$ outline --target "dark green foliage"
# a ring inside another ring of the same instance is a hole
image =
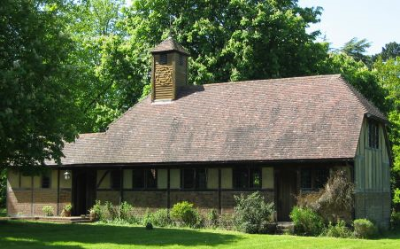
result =
[[[363,39],[359,40],[355,37],[350,40],[351,41],[346,42],[342,48],[341,47],[341,52],[345,53],[353,58],[357,61],[361,61],[365,63],[367,65],[371,65],[371,59],[370,57],[365,55],[366,49],[368,49],[371,45],[372,44],[365,39]]]
[[[243,232],[252,234],[257,233],[265,233],[269,232],[270,226],[272,222],[271,217],[274,211],[274,207],[273,203],[265,203],[264,198],[259,192],[255,192],[247,196],[242,195],[238,196],[234,196],[236,203],[234,210],[235,213],[234,218],[235,225],[238,230]]]
[[[323,235],[325,236],[332,237],[346,238],[354,236],[353,235],[352,231],[346,226],[346,222],[342,220],[339,220],[334,226],[330,221],[328,225],[328,227],[323,231]]]
[[[123,21],[124,32],[128,33],[131,38],[129,42],[132,50],[139,49],[143,51],[149,49],[158,43],[170,33],[170,21],[171,19],[173,32],[178,41],[188,49],[191,55],[190,82],[197,84],[250,79],[257,79],[274,78],[312,74],[315,72],[314,66],[321,58],[326,56],[326,46],[313,42],[318,33],[307,34],[306,27],[311,23],[317,22],[322,8],[302,8],[297,5],[297,1],[234,1],[230,0],[216,1],[210,1],[148,0],[133,1],[132,7],[124,11],[125,17]],[[136,54],[146,55],[139,51],[135,51]]]
[[[6,199],[7,183],[7,169],[5,168],[0,168],[0,209],[5,207],[6,203]]]
[[[391,226],[391,228],[395,229],[400,228],[400,212],[396,212],[393,210],[391,214],[390,222]]]
[[[166,227],[172,225],[172,222],[170,218],[169,219],[169,214],[168,209],[160,209],[155,212],[154,213],[152,217],[152,223],[156,226],[162,227]]]
[[[76,124],[80,117],[75,104],[72,91],[75,87],[73,70],[67,63],[69,53],[74,50],[73,43],[65,33],[63,19],[60,11],[63,6],[63,1],[51,0],[47,1],[27,0],[3,0],[0,5],[0,127],[0,168],[8,165],[23,166],[42,165],[46,159],[54,158],[57,162],[62,154],[63,141],[72,141],[76,134]]]
[[[305,208],[294,207],[291,213],[290,212],[290,217],[292,220],[294,224],[294,230],[295,234],[312,236],[316,236],[321,234],[324,228],[324,225],[323,218],[311,209]]]
[[[172,207],[170,214],[171,214],[171,218],[176,221],[178,225],[180,225],[192,227],[199,226],[201,222],[201,218],[197,210],[193,208],[193,204],[186,201],[181,202],[177,203]]]
[[[355,219],[354,222],[353,227],[354,225],[354,235],[359,238],[371,238],[377,235],[378,230],[376,226],[370,221],[367,219]]]
[[[149,222],[145,224],[147,225],[145,226],[146,228],[146,230],[152,230],[153,228],[153,227],[152,223]]]
[[[377,58],[381,57],[382,61],[386,61],[390,59],[394,59],[399,56],[400,56],[400,44],[396,42],[392,42],[385,44],[385,47],[382,47],[382,52],[374,56],[374,62]]]
[[[206,226],[209,227],[216,227],[218,226],[218,222],[219,218],[218,211],[215,209],[211,209],[207,214],[207,218],[206,220],[207,222]]]

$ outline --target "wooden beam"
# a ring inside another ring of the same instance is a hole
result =
[[[60,198],[60,194],[59,196],[60,192],[60,171],[61,170],[57,169],[57,215],[59,215],[60,214],[59,210]]]
[[[167,208],[169,211],[170,207],[170,168],[168,168],[167,171]]]
[[[218,206],[220,216],[222,213],[222,196],[221,191],[222,181],[221,172],[221,168],[218,168]]]
[[[120,168],[120,179],[121,177],[120,186],[120,201],[121,205],[124,200],[123,192],[124,184],[123,170],[124,169]]]

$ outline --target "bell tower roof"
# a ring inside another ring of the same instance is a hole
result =
[[[189,56],[190,55],[188,51],[171,37],[168,37],[167,39],[161,42],[161,43],[151,50],[151,53],[155,54],[156,53],[170,52],[175,51],[182,54]]]

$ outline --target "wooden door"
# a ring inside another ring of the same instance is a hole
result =
[[[80,215],[87,214],[89,209],[92,207],[95,201],[96,171],[92,170],[88,170],[74,170],[73,173],[73,215],[79,216]]]
[[[297,193],[297,175],[295,169],[282,169],[277,171],[277,209],[278,221],[290,221],[289,215],[293,208],[296,203],[295,196]]]

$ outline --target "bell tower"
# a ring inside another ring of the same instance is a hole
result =
[[[152,90],[152,96],[151,94],[152,101],[168,101],[176,99],[179,88],[188,84],[188,61],[189,53],[171,37],[169,37],[158,45],[151,51],[153,60],[152,67],[152,78],[151,82]]]

